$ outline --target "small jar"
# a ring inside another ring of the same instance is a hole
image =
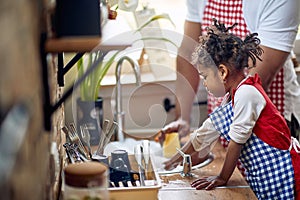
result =
[[[108,181],[107,176],[108,172],[107,167],[103,164],[96,162],[90,161],[92,162],[86,162],[70,164],[64,169],[63,186],[63,199],[66,200],[108,200],[109,196],[107,188],[108,188]]]

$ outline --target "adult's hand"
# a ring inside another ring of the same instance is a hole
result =
[[[185,136],[189,134],[190,132],[190,126],[188,122],[184,120],[180,119],[177,120],[172,122],[167,125],[161,130],[161,135],[160,133],[159,140],[161,144],[165,139],[165,134],[170,134],[168,133],[176,132],[178,133],[180,138]]]

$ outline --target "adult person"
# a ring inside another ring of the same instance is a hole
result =
[[[250,74],[258,73],[262,80],[263,88],[268,91],[268,95],[279,110],[289,123],[293,120],[300,121],[300,88],[297,82],[297,77],[294,71],[292,63],[289,58],[297,32],[298,26],[298,0],[256,0],[252,1],[246,0],[229,0],[225,1],[209,0],[197,1],[187,0],[187,15],[184,27],[184,33],[186,38],[191,38],[197,42],[200,35],[205,32],[204,28],[210,24],[213,17],[217,18],[228,26],[237,22],[241,28],[233,33],[242,38],[249,32],[257,32],[261,40],[261,47],[264,51],[262,57],[262,61],[258,61],[257,67],[250,70]],[[177,131],[181,137],[189,134],[190,130],[189,124],[192,105],[195,95],[197,92],[200,79],[195,68],[183,57],[177,56],[177,72],[182,75],[177,77],[176,86],[176,120],[163,128],[163,133],[173,132]],[[183,40],[179,51],[184,51],[185,55],[190,53],[194,50],[185,46],[186,39]],[[214,105],[211,105],[209,100],[209,112],[213,110]],[[296,134],[292,129],[292,135]],[[190,84],[183,84],[187,81]]]

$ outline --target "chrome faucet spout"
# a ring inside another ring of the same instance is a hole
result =
[[[191,173],[192,165],[191,156],[188,154],[186,154],[183,152],[178,148],[176,148],[177,152],[183,157],[183,164],[182,162],[183,169],[181,173],[181,176],[184,177],[191,177],[194,175]]]
[[[129,57],[127,56],[123,56],[125,57],[120,58],[118,62],[117,62],[115,74],[116,78],[116,92],[115,99],[116,103],[115,108],[115,119],[118,124],[119,127],[117,133],[117,140],[120,141],[124,141],[124,136],[123,132],[124,126],[124,116],[125,114],[122,107],[122,94],[121,79],[120,81],[121,75],[121,67],[124,61],[126,60],[129,62],[133,69],[135,75],[136,81],[136,85],[139,86],[141,85],[140,69],[138,63]]]

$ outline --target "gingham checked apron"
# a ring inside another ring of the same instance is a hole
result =
[[[250,186],[256,195],[258,199],[281,199],[283,200],[294,199],[294,172],[290,152],[290,150],[280,150],[271,146],[264,142],[253,133],[246,143],[244,145],[241,151],[240,159],[247,171],[247,180]],[[232,102],[230,102],[217,108],[209,116],[215,127],[224,138],[229,142],[230,138],[228,134],[233,117]]]
[[[230,32],[244,39],[248,33],[249,35],[249,31],[247,28],[242,11],[242,0],[208,0],[204,11],[202,22],[202,32],[206,35],[206,27],[211,25],[212,22],[212,18],[216,18],[227,26],[232,26],[235,22],[239,24]],[[284,80],[283,67],[277,75],[271,85],[267,92],[268,95],[279,111],[283,114],[284,108]],[[207,107],[208,105],[208,113],[211,113],[215,108],[221,104],[223,98],[215,98],[212,94],[208,94]],[[245,170],[241,164],[237,164],[238,168],[245,177],[246,174]],[[221,136],[220,140],[225,149],[228,145],[228,142]]]

